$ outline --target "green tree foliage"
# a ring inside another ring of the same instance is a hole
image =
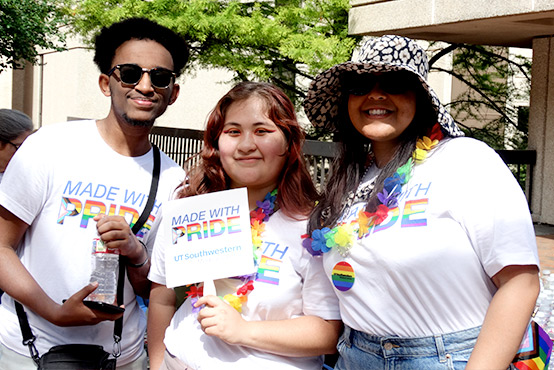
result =
[[[37,48],[63,50],[65,39],[64,34],[60,31],[60,27],[65,24],[63,9],[59,6],[58,2],[50,0],[0,0],[0,73],[8,67],[15,68],[22,68],[24,60],[36,62],[38,54]]]
[[[317,73],[350,59],[353,49],[359,44],[360,36],[348,36],[348,20],[349,0],[303,0],[241,1],[231,0],[74,0],[71,8],[73,29],[90,42],[101,27],[131,16],[141,16],[152,19],[182,34],[191,44],[191,62],[188,69],[218,67],[233,71],[236,80],[259,80],[272,82],[283,89],[299,107],[311,80]],[[467,134],[485,141],[495,148],[526,148],[526,124],[524,111],[512,104],[517,97],[528,94],[530,61],[523,59],[512,59],[507,57],[506,49],[462,44],[430,43],[431,69],[448,73],[468,87],[467,91],[450,103],[451,111]],[[308,137],[331,141],[333,136],[308,126]],[[514,85],[513,78],[517,72],[528,79],[523,89]],[[452,58],[452,68],[441,68],[437,62],[444,57]],[[477,128],[463,122],[478,120],[484,124]],[[498,113],[493,117],[484,114],[487,109]]]
[[[515,55],[509,55],[507,48],[464,44],[452,44],[439,50],[430,60],[431,70],[446,72],[462,83],[466,88],[463,94],[453,98],[450,104],[450,111],[460,124],[467,135],[484,141],[496,149],[527,149],[528,115],[527,101],[529,97],[531,80],[530,76],[531,60],[523,56]],[[437,66],[437,61],[448,54],[452,54],[452,66],[449,70]],[[482,123],[476,127],[465,123],[471,121]],[[519,102],[527,102],[521,107]]]
[[[142,16],[156,21],[183,35],[191,45],[191,62],[194,67],[221,67],[234,72],[237,80],[253,79],[272,82],[283,89],[296,103],[303,98],[307,87],[297,81],[302,77],[309,78],[318,72],[349,59],[358,39],[347,34],[348,0],[284,0],[266,1],[158,0],[145,1],[139,0],[83,0],[75,2],[73,22],[75,30],[89,40],[102,27],[129,16]]]

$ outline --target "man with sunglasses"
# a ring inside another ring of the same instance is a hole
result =
[[[99,238],[110,248],[116,248],[126,261],[123,328],[121,339],[121,355],[117,360],[117,368],[126,370],[147,369],[147,362],[143,340],[146,327],[144,315],[135,298],[135,293],[147,298],[150,286],[147,276],[150,264],[149,257],[159,222],[160,206],[184,179],[184,171],[166,155],[161,152],[161,168],[154,206],[147,220],[135,236],[129,226],[136,223],[148,200],[154,164],[154,152],[148,138],[152,125],[178,97],[179,87],[175,80],[188,61],[188,46],[182,38],[170,30],[146,19],[134,18],[116,23],[102,30],[95,40],[95,62],[100,70],[99,85],[102,93],[111,100],[110,110],[104,119],[70,122],[46,126],[33,135],[14,157],[0,187],[0,288],[6,292],[0,310],[0,369],[37,369],[27,347],[22,344],[20,327],[14,308],[14,299],[23,305],[33,333],[37,338],[34,343],[40,355],[57,345],[77,343],[102,345],[105,351],[111,352],[114,347],[114,320],[122,316],[86,307],[82,302],[98,285],[89,282],[91,274],[91,254],[93,241]]]

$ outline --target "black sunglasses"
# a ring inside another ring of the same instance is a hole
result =
[[[422,84],[413,73],[404,71],[398,71],[396,72],[385,72],[379,75],[370,73],[363,74],[353,73],[346,74],[343,79],[343,85],[347,93],[352,95],[361,96],[369,94],[375,87],[378,83],[381,90],[388,94],[395,95],[403,94],[409,91],[413,91]]]
[[[16,144],[9,140],[5,139],[1,137],[0,136],[0,141],[4,142],[13,146],[15,148],[16,152],[22,144]]]
[[[119,64],[112,68],[106,75],[111,76],[117,68],[119,69],[121,82],[128,85],[137,85],[140,81],[144,73],[149,73],[152,86],[162,89],[166,88],[175,80],[176,75],[173,71],[160,67],[149,69],[143,68],[135,64]]]

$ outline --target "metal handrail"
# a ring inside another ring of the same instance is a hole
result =
[[[199,130],[177,128],[159,127],[155,126],[152,130],[150,137],[152,142],[181,166],[194,165],[198,158],[194,157],[203,149],[203,131]],[[303,151],[313,182],[319,190],[323,187],[328,177],[332,161],[338,151],[338,144],[334,142],[324,142],[312,140],[306,140],[303,147]],[[496,150],[500,157],[511,169],[522,188],[526,194],[529,204],[531,200],[533,169],[536,163],[537,154],[535,150]]]

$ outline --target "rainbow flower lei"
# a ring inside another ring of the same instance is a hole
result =
[[[414,166],[425,161],[430,150],[434,148],[444,137],[439,124],[436,124],[429,135],[417,140],[415,149],[412,155],[405,164],[398,168],[392,176],[385,179],[383,190],[376,195],[380,203],[374,212],[368,212],[362,209],[358,214],[358,219],[348,223],[339,224],[332,228],[326,227],[314,230],[310,236],[306,234],[302,245],[313,255],[320,255],[328,252],[334,248],[345,258],[357,238],[360,239],[368,235],[372,228],[382,223],[388,216],[390,209],[396,207],[404,184],[408,182],[412,176]]]
[[[261,236],[265,230],[265,223],[276,210],[276,200],[278,190],[274,189],[265,196],[263,201],[256,201],[257,208],[250,212],[250,219],[255,266],[257,266],[259,262],[262,240]],[[223,299],[239,312],[242,312],[242,304],[246,302],[248,294],[254,289],[254,283],[257,273],[238,277],[244,283],[238,287],[236,292],[232,294],[227,294],[221,298]],[[199,297],[203,295],[203,287],[192,286],[187,293],[187,298],[190,297],[193,308],[193,312],[199,312],[200,308],[193,307]]]

